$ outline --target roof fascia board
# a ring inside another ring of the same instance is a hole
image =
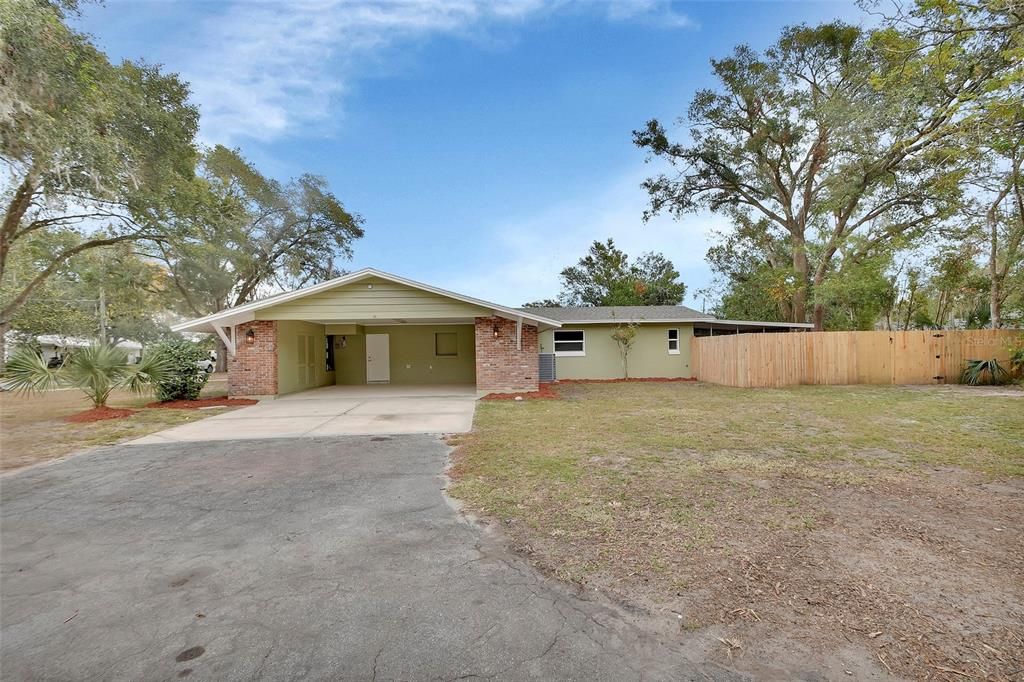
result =
[[[224,320],[231,320],[243,313],[253,313],[258,310],[316,293],[359,281],[372,276],[491,310],[497,315],[512,320],[525,318],[539,324],[560,327],[562,323],[556,320],[534,315],[452,292],[370,268],[366,268],[319,284],[228,309],[217,313],[172,326],[172,331],[186,331]],[[254,319],[252,314],[232,322],[236,324]]]
[[[790,323],[745,321],[725,320],[710,318],[674,318],[670,319],[646,319],[614,320],[609,319],[599,320],[562,320],[561,325],[592,324],[619,324],[623,322],[637,324],[662,324],[697,323],[749,326],[769,326],[791,328],[813,328],[813,323]]]

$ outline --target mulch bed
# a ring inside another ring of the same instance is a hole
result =
[[[551,383],[541,383],[538,391],[532,392],[508,393],[493,393],[483,396],[480,400],[547,400],[558,399],[562,397],[558,390],[558,384],[600,384],[623,383],[644,383],[648,382],[663,383],[686,382],[697,382],[695,378],[626,378],[604,379],[566,379]]]
[[[558,399],[561,397],[555,384],[547,383],[540,383],[538,391],[532,392],[508,393],[493,393],[483,396],[481,400],[514,400],[518,399],[527,400],[543,400]]]
[[[65,417],[65,421],[73,423],[87,423],[105,420],[129,417],[137,412],[135,410],[104,407],[94,408]]]
[[[220,397],[221,398],[204,398],[193,400],[177,400],[162,402],[154,402],[148,404],[144,407],[151,408],[180,409],[195,409],[220,406],[227,407],[240,407],[258,404],[258,400],[249,399]]]

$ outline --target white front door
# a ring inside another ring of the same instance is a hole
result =
[[[367,383],[388,383],[390,379],[389,334],[366,334],[366,377]]]

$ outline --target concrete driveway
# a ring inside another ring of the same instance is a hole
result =
[[[330,386],[296,393],[172,428],[132,441],[130,445],[223,440],[350,435],[388,435],[422,433],[461,433],[471,430],[476,401],[475,386],[403,386],[375,385],[371,386]]]
[[[737,679],[727,671],[694,661],[697,655],[676,643],[678,633],[657,636],[644,623],[607,604],[582,599],[544,578],[454,511],[442,493],[447,448],[435,437],[401,436],[262,440],[114,447],[3,477],[0,523],[0,657],[6,679],[375,680],[528,679],[591,680],[672,679]]]

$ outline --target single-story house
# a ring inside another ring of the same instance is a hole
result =
[[[228,351],[228,382],[230,395],[274,396],[330,385],[399,384],[474,384],[478,393],[535,391],[542,379],[540,359],[544,354],[547,378],[612,378],[622,376],[621,362],[609,335],[619,323],[638,323],[637,340],[630,355],[630,376],[690,377],[689,342],[693,335],[747,331],[783,331],[809,326],[722,321],[682,306],[622,308],[510,308],[373,269],[364,269],[316,285],[272,296],[173,326],[174,331],[216,333]]]

